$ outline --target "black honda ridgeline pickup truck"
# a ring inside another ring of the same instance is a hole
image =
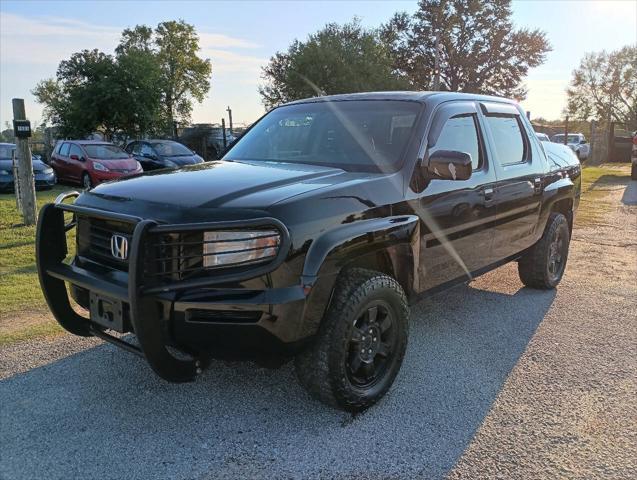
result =
[[[64,194],[40,211],[37,235],[37,260],[40,282],[50,308],[62,327],[77,336],[96,336],[143,356],[160,377],[173,382],[190,381],[207,366],[209,358],[248,357],[273,364],[294,356],[298,379],[319,400],[346,410],[362,410],[380,399],[389,389],[402,363],[408,339],[409,304],[426,295],[471,279],[509,261],[517,261],[522,282],[531,288],[552,289],[560,282],[565,269],[573,221],[580,194],[580,164],[567,147],[538,141],[526,116],[514,102],[500,98],[453,93],[394,92],[341,95],[293,102],[273,109],[252,126],[219,161],[148,173],[102,185],[82,193]],[[68,259],[67,231],[76,229],[76,254]],[[72,309],[65,283],[75,301],[89,312],[85,317]],[[116,333],[134,332],[136,342]]]

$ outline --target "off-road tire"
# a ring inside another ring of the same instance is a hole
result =
[[[566,218],[562,213],[554,212],[550,214],[544,233],[540,240],[523,255],[518,262],[518,270],[521,281],[528,287],[539,289],[554,289],[560,282],[566,267],[570,238],[570,231],[568,222]],[[562,258],[559,271],[552,275],[549,266],[551,258],[551,246],[555,239],[556,235],[560,235],[563,240],[564,244],[561,248],[560,254]]]
[[[390,388],[401,366],[407,345],[409,308],[405,293],[396,280],[382,273],[358,268],[345,271],[337,280],[333,295],[317,335],[312,344],[295,358],[295,369],[300,383],[312,396],[333,407],[348,411],[358,411],[366,409],[378,401]],[[386,360],[386,367],[376,383],[369,388],[360,388],[351,381],[348,361],[351,357],[351,338],[357,320],[368,311],[369,306],[381,301],[387,310],[391,309],[392,323],[396,336],[392,344],[396,346]]]

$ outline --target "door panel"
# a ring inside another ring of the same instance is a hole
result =
[[[60,148],[58,153],[55,156],[54,165],[57,176],[61,179],[67,179],[69,175],[68,160],[68,155],[70,144],[68,143],[63,143]]]
[[[73,180],[81,181],[82,175],[86,168],[86,162],[79,159],[85,158],[84,152],[78,145],[72,144],[71,145],[69,152],[68,162],[70,175],[71,175]],[[70,158],[76,155],[77,159]]]
[[[535,141],[531,141],[521,113],[508,104],[506,111],[495,108],[483,108],[483,118],[487,133],[489,148],[497,174],[497,181],[494,194],[494,202],[497,212],[497,220],[493,245],[494,261],[500,260],[517,254],[529,247],[536,241],[542,196],[544,177],[543,163]]]
[[[471,154],[474,170],[470,179],[459,181],[433,179],[424,181],[424,188],[419,192],[411,190],[408,194],[408,208],[421,218],[420,230],[421,234],[419,279],[420,290],[427,290],[457,279],[470,278],[470,273],[491,263],[491,246],[493,239],[492,227],[496,217],[496,211],[493,196],[496,180],[495,172],[490,165],[475,104],[471,102],[450,102],[441,107],[435,114],[426,144],[425,162],[429,155],[439,149],[460,151]]]

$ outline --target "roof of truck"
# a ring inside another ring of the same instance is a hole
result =
[[[385,92],[373,92],[353,93],[314,97],[293,101],[286,104],[287,105],[305,103],[336,101],[367,100],[381,100],[414,101],[423,103],[429,100],[435,100],[436,103],[458,99],[481,101],[494,101],[518,104],[515,100],[500,97],[468,93],[452,92],[410,91],[387,91]]]

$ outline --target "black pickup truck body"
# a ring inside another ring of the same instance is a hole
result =
[[[100,186],[79,195],[71,205],[62,199],[41,209],[37,237],[37,259],[41,284],[50,307],[60,324],[75,335],[98,336],[143,355],[158,374],[171,381],[189,381],[204,365],[198,354],[242,356],[295,355],[315,338],[343,272],[354,268],[380,272],[396,280],[410,302],[521,257],[541,239],[551,212],[561,212],[571,227],[580,196],[580,165],[575,156],[562,152],[547,156],[547,149],[556,148],[538,141],[526,116],[514,102],[500,98],[466,94],[397,92],[343,95],[309,99],[282,106],[265,115],[219,161],[168,171],[157,171]],[[401,115],[391,117],[391,135],[382,154],[393,162],[371,165],[306,162],[298,151],[276,160],[245,158],[245,148],[269,135],[267,128],[297,128],[289,135],[307,132],[319,139],[322,150],[344,159],[340,136],[375,158],[384,147],[365,122],[352,126],[339,110],[370,108],[395,108]],[[202,263],[204,231],[277,232],[276,249],[266,260],[207,268]],[[431,173],[430,160],[437,144],[463,151],[468,124],[475,136],[469,179],[457,179]],[[312,131],[311,116],[304,111],[334,112],[342,130]],[[67,260],[66,231],[75,227],[77,252]],[[77,303],[91,312],[88,319],[71,309],[65,282]],[[108,330],[135,333],[137,347]],[[170,352],[173,347],[192,356],[184,359]]]

